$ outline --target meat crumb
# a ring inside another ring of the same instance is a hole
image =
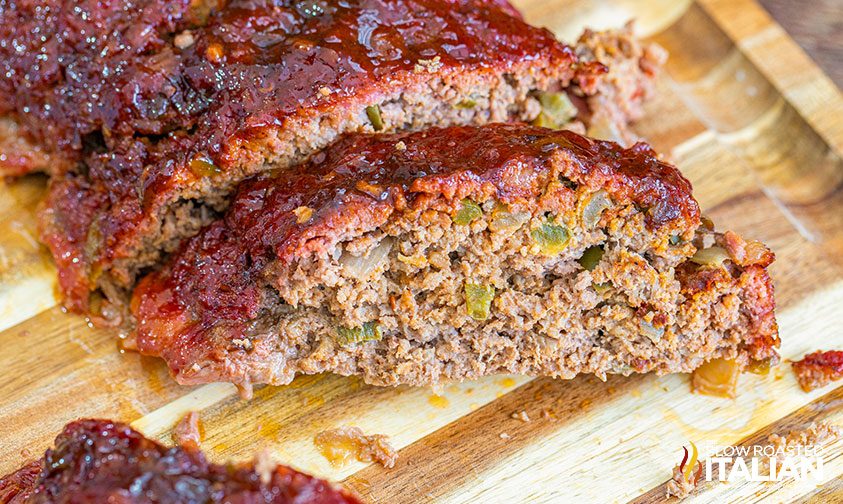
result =
[[[195,41],[192,33],[190,30],[186,30],[174,36],[173,43],[178,49],[183,50],[188,48],[193,45]]]
[[[803,359],[792,363],[792,368],[801,387],[805,392],[809,392],[813,390],[824,386],[831,382],[843,378],[843,351],[819,351],[805,355]]]
[[[824,445],[832,442],[840,437],[841,430],[839,426],[834,425],[823,422],[812,422],[807,428],[798,430],[791,431],[785,436],[777,434],[771,434],[768,438],[768,442],[772,444],[776,451],[785,453],[792,452],[803,447],[812,447]],[[783,459],[777,459],[777,469],[781,467]]]
[[[175,426],[172,434],[173,440],[177,445],[189,450],[199,450],[202,437],[199,416],[196,411],[191,411],[183,416]]]
[[[376,462],[387,468],[392,468],[398,457],[397,451],[389,442],[388,436],[380,434],[365,435],[360,428],[346,426],[320,432],[314,438],[314,443],[326,459],[335,467],[343,467],[353,455],[360,462]]]
[[[676,497],[683,500],[686,497],[695,489],[699,482],[698,478],[702,475],[702,471],[696,470],[691,471],[688,479],[686,480],[684,475],[678,464],[673,469],[672,479],[667,484],[666,493],[667,497]],[[702,467],[698,462],[698,467]]]
[[[511,418],[523,421],[524,422],[529,422],[531,421],[528,415],[525,410],[522,410],[518,412],[514,412],[511,414]]]

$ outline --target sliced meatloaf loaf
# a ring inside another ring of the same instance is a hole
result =
[[[177,447],[167,448],[145,437],[125,424],[103,420],[80,420],[67,425],[55,441],[55,448],[48,450],[44,457],[0,479],[0,503],[73,503],[77,504],[122,503],[224,503],[326,504],[359,503],[357,499],[344,491],[333,488],[329,483],[283,466],[276,466],[267,460],[253,463],[220,465],[209,463],[200,451]]]
[[[774,257],[761,243],[744,241],[731,232],[721,236],[702,224],[689,182],[642,143],[628,149],[568,132],[515,124],[495,124],[482,127],[454,127],[404,135],[349,136],[296,169],[258,177],[242,183],[225,217],[208,226],[174,255],[164,268],[140,280],[131,303],[138,330],[132,344],[142,353],[164,357],[179,383],[192,384],[223,380],[235,383],[248,395],[251,383],[287,384],[296,374],[328,372],[362,376],[367,383],[427,385],[503,372],[571,378],[579,373],[688,372],[712,358],[774,360],[778,343],[772,284],[765,269]]]
[[[70,308],[119,319],[112,305],[123,302],[140,269],[151,265],[227,207],[227,196],[241,179],[261,171],[284,169],[322,148],[346,131],[418,130],[431,125],[472,124],[519,119],[584,129],[593,118],[601,118],[601,133],[629,140],[626,123],[640,114],[640,103],[648,93],[662,54],[656,48],[636,43],[627,31],[587,36],[576,51],[556,41],[548,31],[530,27],[506,2],[422,0],[356,1],[346,2],[232,2],[204,17],[201,24],[191,21],[190,6],[145,8],[127,13],[53,7],[57,22],[53,37],[63,44],[46,44],[48,60],[64,70],[28,93],[16,92],[9,104],[18,123],[4,129],[16,135],[8,142],[42,146],[30,156],[18,156],[11,170],[20,171],[27,161],[77,153],[80,164],[66,170],[57,165],[41,220],[41,236],[51,250],[60,269],[60,285]],[[89,43],[68,44],[63,23],[78,22],[101,35]],[[101,306],[101,295],[89,293],[99,291],[111,302]],[[606,70],[616,64],[622,74]]]

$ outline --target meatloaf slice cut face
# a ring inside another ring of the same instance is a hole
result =
[[[774,360],[778,343],[772,286],[765,268],[774,258],[762,244],[744,241],[732,233],[720,235],[703,225],[689,182],[642,143],[627,149],[570,132],[516,124],[495,124],[482,127],[454,127],[404,135],[348,136],[297,169],[244,181],[224,218],[208,226],[174,255],[164,268],[141,279],[131,303],[138,330],[133,343],[141,353],[164,357],[178,382],[189,384],[230,380],[248,395],[252,383],[288,384],[296,374],[328,372],[362,376],[366,382],[381,385],[431,385],[501,372],[570,378],[580,373],[689,372],[711,358]]]
[[[177,447],[167,448],[147,438],[124,423],[88,419],[69,423],[56,439],[54,448],[47,451],[44,457],[0,479],[0,502],[9,504],[42,503],[75,503],[80,504],[114,502],[127,503],[220,503],[224,502],[290,504],[356,504],[360,501],[344,491],[334,488],[327,482],[283,466],[276,466],[267,460],[253,463],[219,465],[210,463],[200,451]]]
[[[549,125],[584,129],[597,117],[603,134],[629,141],[628,122],[640,115],[640,103],[648,94],[663,53],[632,38],[629,29],[585,38],[576,50],[557,41],[549,31],[528,26],[507,3],[476,0],[406,0],[329,2],[230,2],[189,31],[190,45],[184,45],[186,32],[163,34],[150,28],[149,50],[136,54],[118,52],[106,59],[120,71],[110,78],[98,76],[103,67],[99,54],[84,45],[60,59],[88,69],[86,87],[63,81],[10,101],[31,112],[13,111],[20,124],[6,122],[0,130],[0,145],[32,146],[30,154],[18,156],[8,172],[21,173],[30,160],[54,159],[59,155],[40,145],[67,136],[61,156],[77,155],[80,163],[67,170],[57,163],[41,222],[41,238],[50,248],[60,269],[60,287],[71,310],[97,312],[98,289],[112,304],[122,305],[140,270],[150,266],[226,208],[229,194],[241,180],[256,173],[294,166],[347,132],[393,132],[438,126],[538,119]],[[90,92],[99,97],[89,107],[61,101],[68,85],[77,101]],[[35,135],[45,123],[55,135]],[[118,317],[106,303],[104,318]],[[46,100],[39,108],[29,102],[35,98]],[[25,132],[36,138],[18,141]],[[181,21],[173,29],[186,29]]]

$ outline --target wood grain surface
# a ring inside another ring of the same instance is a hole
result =
[[[198,410],[206,433],[202,445],[214,460],[244,459],[267,447],[278,460],[348,485],[370,502],[659,502],[665,499],[665,485],[687,442],[748,446],[819,420],[843,426],[843,387],[834,384],[809,393],[801,392],[786,362],[765,376],[747,374],[740,378],[738,398],[731,400],[691,394],[687,375],[612,377],[606,383],[589,376],[567,381],[502,375],[446,387],[438,396],[428,389],[370,387],[355,379],[325,375],[300,377],[287,387],[260,387],[250,402],[240,400],[231,384],[179,387],[169,378],[162,362],[120,350],[120,335],[110,330],[93,328],[82,318],[62,312],[56,301],[54,266],[36,241],[33,212],[43,192],[45,180],[33,176],[0,188],[0,371],[0,473],[6,473],[39,454],[67,421],[80,417],[104,417],[127,421],[150,436],[169,442],[173,425],[186,411]],[[776,286],[783,358],[792,360],[818,348],[843,347],[843,99],[833,83],[753,0],[604,0],[516,0],[528,19],[570,40],[586,25],[598,28],[617,26],[634,17],[640,32],[665,46],[672,54],[647,117],[635,129],[676,162],[692,182],[703,210],[723,228],[766,242],[779,257],[770,270]],[[704,483],[689,499],[694,502],[843,502],[843,441],[836,441],[824,451],[824,473],[820,481]],[[318,453],[312,441],[316,432],[342,425],[357,425],[368,433],[388,434],[401,453],[393,469],[357,462],[334,468]],[[526,411],[530,422],[511,418],[511,414]]]
[[[838,87],[843,86],[843,0],[762,0],[759,2],[769,11],[772,16],[788,33],[819,65],[830,77]]]

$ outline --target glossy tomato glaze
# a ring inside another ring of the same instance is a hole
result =
[[[802,360],[793,362],[792,366],[800,385],[806,392],[824,386],[833,381],[843,378],[843,351],[839,350],[831,350],[829,351],[818,351],[805,355]]]
[[[0,502],[17,503],[65,502],[82,503],[126,502],[208,502],[329,504],[358,503],[357,499],[321,480],[283,466],[268,468],[266,474],[260,474],[252,464],[222,465],[209,463],[201,452],[177,447],[167,448],[145,437],[125,424],[103,420],[80,420],[67,425],[55,442],[55,448],[47,451],[45,457],[0,480]]]
[[[186,0],[178,2],[125,0],[35,2],[12,0],[0,13],[0,56],[5,77],[0,86],[0,114],[12,114],[37,141],[65,151],[81,151],[87,133],[101,132],[107,145],[119,137],[165,135],[157,156],[179,163],[199,151],[225,167],[224,142],[234,136],[246,138],[264,126],[281,124],[289,116],[307,111],[313,116],[359,91],[376,92],[387,81],[399,79],[399,72],[413,71],[420,60],[437,58],[442,67],[492,67],[533,60],[574,63],[575,58],[569,48],[557,42],[550,32],[528,26],[506,1],[459,0],[235,1],[204,17]],[[191,140],[175,139],[190,129]],[[324,86],[332,92],[328,97],[316,91]],[[188,29],[190,46],[181,40]],[[144,185],[150,187],[157,178],[152,176]],[[167,177],[169,169],[162,167],[160,176]]]
[[[55,177],[48,197],[41,235],[59,265],[61,286],[69,308],[88,312],[88,294],[104,271],[125,288],[133,282],[131,268],[114,264],[133,261],[156,235],[164,215],[175,202],[201,198],[213,188],[232,187],[247,171],[259,169],[264,159],[253,154],[276,133],[293,127],[294,121],[334,114],[341,117],[351,102],[375,103],[383,96],[431,78],[422,63],[435,65],[437,76],[493,75],[530,69],[566,84],[576,75],[586,77],[606,71],[599,63],[579,65],[571,49],[555,40],[549,31],[528,26],[505,1],[459,0],[321,0],[306,2],[232,1],[217,12],[201,17],[186,3],[117,1],[113,2],[13,2],[1,13],[5,44],[0,46],[3,68],[10,77],[0,87],[0,113],[12,114],[35,140],[52,146],[68,156],[81,156],[84,167]],[[193,159],[214,167],[211,176],[191,167]],[[191,45],[183,44],[188,29]]]
[[[626,150],[613,143],[592,140],[567,131],[557,131],[525,125],[495,124],[482,127],[453,127],[406,135],[348,136],[297,169],[252,179],[242,183],[224,219],[213,224],[187,243],[163,271],[148,276],[136,287],[132,308],[138,324],[137,346],[141,352],[165,356],[175,373],[198,355],[230,347],[218,338],[240,338],[260,312],[267,265],[276,260],[286,262],[330,247],[346,233],[378,226],[394,211],[423,206],[432,198],[442,195],[451,201],[482,193],[506,203],[539,199],[548,187],[552,159],[569,158],[571,168],[567,178],[594,188],[604,188],[617,203],[631,202],[647,210],[647,224],[653,228],[665,226],[679,234],[691,231],[699,224],[699,209],[691,194],[691,185],[677,169],[659,160],[645,143]],[[571,201],[572,189],[561,187],[549,199],[562,206]],[[301,224],[293,211],[304,205],[313,211],[312,218]]]

